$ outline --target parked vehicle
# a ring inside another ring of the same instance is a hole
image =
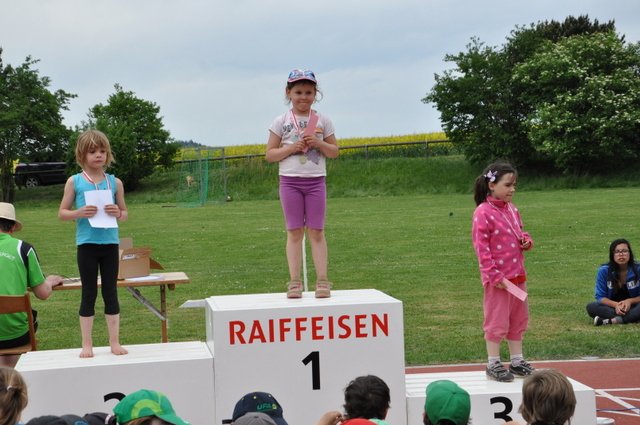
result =
[[[66,162],[40,162],[36,163],[18,163],[15,168],[14,179],[17,186],[30,188],[45,185],[59,184],[63,183],[67,180],[66,167]]]

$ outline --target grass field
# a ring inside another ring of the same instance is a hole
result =
[[[485,352],[481,329],[482,313],[482,293],[477,264],[470,242],[470,219],[474,206],[471,195],[453,188],[435,193],[389,196],[330,197],[328,204],[327,236],[330,258],[330,277],[337,289],[376,288],[404,302],[406,363],[412,365],[484,361]],[[571,359],[586,356],[615,357],[640,357],[639,325],[593,327],[584,307],[592,299],[596,267],[607,260],[609,242],[617,237],[627,237],[640,250],[637,198],[640,188],[626,188],[528,191],[524,182],[514,200],[521,210],[525,226],[535,240],[535,249],[527,254],[531,317],[530,329],[525,338],[525,353],[532,359]],[[287,276],[284,249],[285,235],[279,203],[274,199],[235,202],[180,209],[167,202],[155,202],[141,194],[131,194],[129,200],[130,220],[121,226],[120,236],[132,236],[137,246],[152,246],[154,257],[170,271],[185,271],[192,281],[168,293],[169,333],[171,341],[201,340],[205,338],[204,312],[199,309],[178,309],[184,301],[213,295],[282,292]],[[45,272],[76,276],[74,224],[57,220],[58,188],[38,188],[29,201],[23,192],[16,208],[25,228],[17,236],[36,245]],[[40,313],[40,350],[79,347],[78,311],[79,291],[58,291],[51,300],[34,302]],[[122,314],[121,337],[123,344],[160,342],[159,321],[125,291],[120,291]],[[95,317],[94,344],[106,345],[106,327],[101,316]],[[158,301],[157,287],[141,291],[151,300]]]

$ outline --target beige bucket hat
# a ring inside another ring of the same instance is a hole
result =
[[[14,231],[18,231],[22,229],[22,223],[16,219],[15,209],[13,205],[9,203],[0,202],[0,217],[5,219],[14,221],[16,223]]]

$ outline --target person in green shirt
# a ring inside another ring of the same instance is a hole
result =
[[[16,219],[15,209],[13,205],[9,203],[0,202],[0,295],[24,295],[29,287],[36,297],[43,300],[48,298],[52,294],[53,287],[62,283],[62,277],[53,275],[45,277],[42,272],[35,249],[28,243],[14,237],[12,234],[22,229],[22,223]],[[0,348],[14,348],[29,343],[28,317],[26,313],[0,314]],[[0,360],[0,366],[14,367],[20,355],[1,355]]]

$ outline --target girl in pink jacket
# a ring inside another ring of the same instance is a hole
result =
[[[477,206],[473,214],[472,231],[472,241],[478,260],[484,292],[483,304],[484,308],[484,320],[483,327],[488,357],[486,373],[489,378],[502,382],[512,382],[515,376],[528,376],[535,370],[523,357],[522,343],[523,335],[528,325],[528,304],[526,298],[522,301],[507,290],[507,286],[513,284],[522,291],[526,291],[526,275],[523,252],[532,249],[533,242],[529,234],[523,230],[523,226],[518,209],[510,202],[516,189],[517,172],[513,166],[507,163],[493,163],[475,180],[474,197]],[[500,344],[503,339],[507,340],[511,361],[508,369],[504,367],[500,359]]]

